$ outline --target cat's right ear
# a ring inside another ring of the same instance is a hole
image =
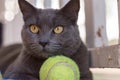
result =
[[[80,0],[71,0],[59,11],[62,12],[63,15],[67,17],[74,22],[78,21],[77,20],[80,7]]]
[[[29,3],[25,0],[18,0],[19,6],[24,18],[27,17],[28,17],[32,14],[36,12],[36,8]]]

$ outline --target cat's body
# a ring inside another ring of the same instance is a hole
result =
[[[79,36],[79,33],[77,24],[76,24],[78,16],[79,6],[79,0],[71,0],[66,6],[59,10],[50,9],[46,9],[42,10],[43,9],[37,9],[24,0],[18,0],[19,2],[20,8],[23,14],[23,18],[25,23],[22,30],[22,36],[23,44],[22,46],[17,48],[15,46],[15,50],[19,50],[17,55],[16,53],[17,58],[13,59],[12,58],[10,62],[4,61],[8,64],[3,70],[4,64],[6,63],[2,64],[3,67],[0,66],[0,69],[2,69],[3,77],[12,79],[23,80],[38,80],[39,78],[39,70],[41,66],[46,59],[51,56],[59,55],[63,55],[68,57],[72,59],[78,64],[80,71],[81,75],[81,79],[79,80],[92,80],[92,76],[89,70],[88,56],[88,52],[87,49],[81,40]],[[3,49],[0,53],[0,54],[5,52],[4,51]],[[7,53],[8,57],[10,54],[8,55]]]

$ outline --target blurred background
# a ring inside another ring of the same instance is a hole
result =
[[[119,37],[118,12],[118,7],[117,0],[80,0],[81,8],[79,14],[78,22],[80,33],[80,35],[83,41],[84,41],[88,48],[93,48],[105,46],[109,46],[118,44],[119,40],[118,41]],[[0,44],[4,46],[5,46],[16,43],[21,43],[21,30],[24,23],[22,17],[22,15],[19,9],[18,2],[17,0],[1,0],[0,5]],[[91,70],[94,74],[94,79],[97,80],[120,80],[120,75],[119,77],[120,71],[120,70],[115,68],[114,69],[109,68],[103,69],[98,68],[96,69],[91,69]],[[69,0],[26,0],[28,1],[33,5],[38,8],[43,8],[41,9],[47,8],[51,8],[58,9],[64,6]],[[102,28],[103,30],[100,29]],[[97,33],[98,35],[95,34]]]

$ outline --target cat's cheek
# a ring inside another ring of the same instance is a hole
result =
[[[22,41],[25,43],[36,43],[38,41],[36,35],[33,35],[30,31],[26,30],[22,30],[21,37],[22,35]]]

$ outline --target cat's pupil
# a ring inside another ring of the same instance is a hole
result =
[[[57,32],[59,29],[60,28],[57,28]]]

